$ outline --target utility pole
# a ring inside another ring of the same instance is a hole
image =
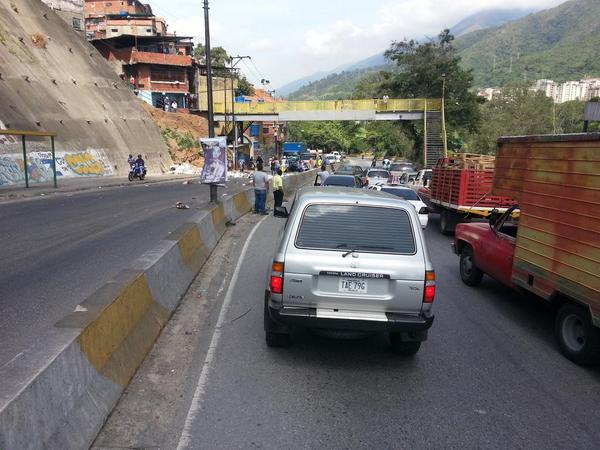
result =
[[[211,49],[210,44],[209,17],[209,11],[208,0],[204,0],[204,4],[205,36],[205,56],[207,71],[207,91],[208,113],[208,130],[209,138],[215,138],[214,127],[213,95],[212,76]],[[217,203],[218,199],[217,192],[217,185],[214,183],[210,183],[210,203]]]
[[[232,120],[234,135],[233,147],[234,155],[234,168],[237,161],[237,151],[238,133],[238,129],[235,117],[235,96],[233,84],[233,75],[235,68],[238,63],[244,59],[252,59],[247,55],[242,56],[238,55],[234,57],[230,57],[232,82],[232,101],[231,105],[232,109],[231,111],[232,115]]]

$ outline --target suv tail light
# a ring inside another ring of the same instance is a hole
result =
[[[283,282],[284,264],[281,262],[272,262],[272,270],[270,284],[270,288],[272,293],[277,294],[283,294]]]
[[[423,298],[424,303],[432,303],[434,300],[436,288],[435,283],[435,271],[426,271],[425,281],[424,300]]]

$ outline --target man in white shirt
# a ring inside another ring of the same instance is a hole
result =
[[[262,163],[258,163],[256,167],[257,169],[255,173],[253,182],[255,193],[255,212],[265,215],[267,214],[266,209],[266,200],[267,192],[269,185],[269,176],[263,171],[263,167]]]
[[[323,185],[329,174],[326,168],[326,167],[324,163],[321,167],[321,171],[317,173],[317,174],[314,185],[316,186]],[[320,180],[320,183],[318,183],[318,180]]]

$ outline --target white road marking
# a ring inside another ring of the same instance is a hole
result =
[[[233,295],[234,288],[237,283],[237,279],[248,248],[256,231],[262,223],[268,216],[266,216],[255,225],[248,237],[244,245],[233,274],[220,311],[212,338],[203,365],[194,394],[185,422],[177,448],[177,450],[182,450],[190,447],[192,436],[192,430],[193,424],[197,416],[208,379],[215,356],[216,350],[220,340],[222,329]]]

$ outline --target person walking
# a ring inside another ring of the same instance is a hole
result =
[[[317,177],[316,175],[314,186],[322,186],[329,175],[329,173],[326,169],[326,165],[324,163],[321,167],[321,171],[317,173]],[[320,183],[317,181],[320,180]]]
[[[278,207],[282,206],[284,196],[283,183],[282,173],[281,169],[277,169],[277,171],[273,178],[273,187],[274,207]]]
[[[263,170],[263,166],[261,162],[256,165],[256,170],[254,174],[254,178],[253,182],[255,193],[255,212],[261,214],[266,215],[266,195],[269,184],[268,176]]]

